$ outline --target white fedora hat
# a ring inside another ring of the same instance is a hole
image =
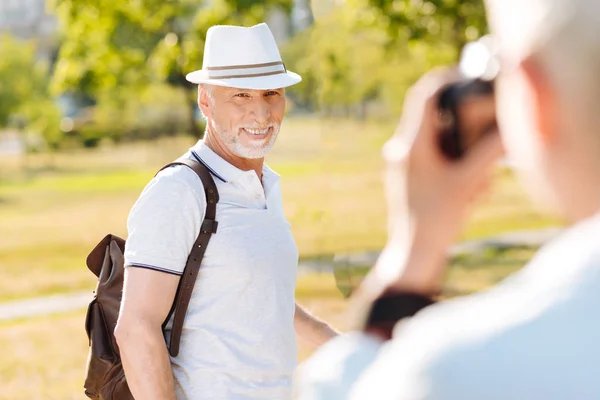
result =
[[[219,25],[211,27],[207,32],[202,69],[187,74],[186,79],[193,83],[249,89],[264,90],[282,88],[296,84],[302,80],[299,75],[287,70],[282,60],[275,40],[269,28],[264,22],[249,28],[236,26]]]

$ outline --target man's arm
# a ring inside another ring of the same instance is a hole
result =
[[[331,327],[325,322],[312,315],[297,303],[296,302],[294,321],[295,328],[297,335],[303,342],[312,347],[315,348],[323,344],[334,337],[338,335],[338,332]]]
[[[162,330],[162,325],[172,306],[180,277],[176,275],[143,268],[127,267],[125,271],[125,277],[123,295],[119,317],[115,332],[115,336],[119,347],[124,369],[129,387],[135,399],[175,400],[174,381],[169,357]]]
[[[461,231],[474,199],[490,184],[495,161],[502,155],[503,150],[498,132],[487,135],[470,148],[461,159],[450,162],[439,149],[439,138],[445,122],[440,119],[438,104],[440,89],[459,79],[455,70],[444,70],[431,72],[420,79],[407,94],[402,118],[397,131],[383,148],[385,166],[385,188],[388,212],[388,241],[377,263],[362,283],[355,296],[362,299],[372,300],[388,289],[408,293],[430,295],[438,293],[442,286],[447,264],[446,259],[447,250]],[[482,123],[471,116],[466,120],[472,125],[477,126]]]

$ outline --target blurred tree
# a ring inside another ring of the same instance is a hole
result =
[[[279,7],[289,14],[294,0],[213,0],[209,1],[189,0],[136,0],[124,1],[102,0],[53,0],[54,7],[64,29],[64,37],[53,79],[53,90],[59,93],[75,89],[98,99],[122,91],[141,93],[150,83],[165,82],[176,88],[184,95],[188,110],[189,132],[198,138],[200,134],[197,123],[196,87],[185,80],[185,74],[201,67],[206,32],[210,26],[218,24],[236,24],[249,26],[264,21],[269,10]],[[131,96],[112,96],[116,99],[124,99]]]
[[[468,42],[476,39],[486,32],[487,28],[483,0],[366,0],[377,12],[376,17],[370,21],[386,29],[388,36],[388,48],[408,36],[412,40],[428,39],[450,41],[454,47],[457,58],[463,46]]]
[[[303,78],[303,82],[290,89],[300,105],[312,110],[318,105],[324,112],[329,114],[337,110],[349,115],[354,109],[375,96],[381,83],[380,62],[383,55],[382,47],[385,42],[385,36],[380,29],[369,27],[358,29],[353,21],[361,11],[347,6],[324,16],[315,23],[310,30],[303,32],[284,47],[284,56],[291,69],[297,71]]]
[[[311,112],[315,111],[318,102],[316,94],[318,77],[314,74],[317,72],[313,69],[314,60],[309,57],[310,51],[317,43],[312,44],[312,33],[313,27],[300,33],[294,37],[283,46],[281,50],[282,56],[286,63],[286,67],[302,76],[302,82],[287,89],[286,93],[291,96],[292,100],[300,107]]]
[[[295,37],[284,46],[283,53],[289,68],[303,75],[303,82],[289,89],[299,105],[311,110],[319,108],[328,115],[341,114],[362,119],[366,117],[370,109],[376,111],[379,116],[395,115],[401,107],[405,90],[423,73],[434,66],[453,62],[453,47],[442,40],[411,39],[406,33],[397,37],[392,51],[385,51],[390,40],[387,26],[377,24],[378,11],[365,1],[348,0],[345,5],[332,9],[328,14],[322,13],[311,29]]]
[[[11,125],[22,133],[25,129],[42,135],[48,145],[52,148],[58,147],[63,133],[59,130],[60,116],[58,108],[52,100],[48,91],[48,69],[46,65],[36,60],[35,45],[31,42],[14,39],[7,35],[1,35],[0,40],[0,91],[0,128]]]

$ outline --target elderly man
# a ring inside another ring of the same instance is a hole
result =
[[[285,69],[271,32],[264,23],[253,27],[216,26],[208,29],[203,69],[189,74],[188,80],[199,85],[198,104],[207,121],[205,138],[190,149],[185,156],[205,165],[211,172],[220,196],[216,213],[218,230],[211,240],[204,257],[184,322],[179,354],[170,359],[161,327],[171,308],[181,275],[205,215],[206,200],[202,182],[192,170],[183,166],[174,166],[162,171],[147,185],[131,211],[128,221],[128,239],[125,251],[126,272],[121,312],[115,333],[118,343],[128,384],[135,398],[147,400],[156,399],[290,399],[293,372],[298,361],[295,331],[315,347],[337,334],[328,325],[314,318],[295,304],[294,297],[298,251],[283,212],[279,176],[264,164],[264,158],[276,140],[285,111],[285,87],[301,82],[299,76]]]
[[[520,272],[490,290],[475,295],[432,305],[396,326],[387,342],[385,324],[366,324],[367,329],[331,340],[298,370],[298,399],[317,399],[595,399],[599,399],[600,321],[597,317],[600,301],[600,118],[597,108],[600,96],[600,2],[594,0],[486,0],[491,29],[497,39],[501,70],[497,80],[497,109],[502,139],[509,157],[536,196],[545,200],[573,224],[563,235],[548,245]],[[399,132],[385,147],[389,179],[387,184],[392,232],[387,246],[360,294],[373,299],[385,288],[387,293],[374,304],[396,301],[396,307],[387,310],[407,313],[428,303],[427,298],[440,289],[445,267],[445,251],[457,234],[470,199],[483,188],[493,161],[501,154],[496,138],[491,137],[454,164],[445,161],[436,147],[438,127],[435,92],[453,78],[437,73],[425,77],[410,93]],[[379,323],[392,316],[379,314]],[[401,300],[414,299],[412,305]]]

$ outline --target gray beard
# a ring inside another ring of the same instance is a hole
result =
[[[257,159],[264,158],[275,144],[280,129],[280,125],[274,125],[272,134],[268,141],[258,146],[251,146],[243,145],[237,136],[229,137],[229,132],[225,135],[221,134],[224,132],[214,121],[211,121],[212,129],[215,134],[227,139],[223,141],[229,150],[240,157],[247,159]]]
[[[233,152],[243,158],[250,159],[255,159],[264,158],[268,153],[274,145],[278,135],[279,131],[279,126],[273,126],[273,133],[267,142],[260,146],[245,146],[236,138],[234,138],[231,149]]]

